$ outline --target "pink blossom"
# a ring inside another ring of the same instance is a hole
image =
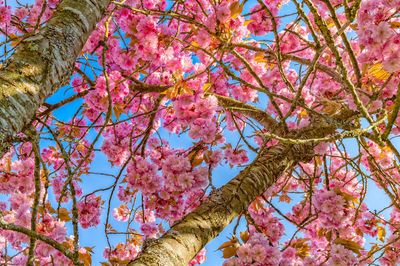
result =
[[[198,118],[192,122],[190,131],[189,132],[189,136],[194,139],[198,139],[198,138],[202,139],[205,143],[210,143],[215,140],[216,135],[217,131],[217,128],[214,121],[201,118]]]
[[[216,8],[216,16],[217,18],[220,22],[224,22],[228,20],[231,14],[229,3],[225,3],[218,5]]]
[[[390,27],[389,23],[385,22],[381,22],[378,26],[373,29],[372,38],[373,38],[380,41],[381,42],[385,42],[389,38],[392,36],[393,32]]]
[[[126,222],[128,219],[130,214],[130,210],[129,209],[125,204],[113,209],[113,215],[115,219],[122,222]]]
[[[350,218],[346,215],[345,203],[344,199],[333,191],[324,191],[322,190],[315,194],[313,202],[314,206],[318,213],[319,219],[322,225],[327,228],[338,228],[346,225],[346,221]]]
[[[248,162],[247,152],[244,150],[233,150],[233,149],[228,147],[228,148],[225,149],[225,157],[231,166],[235,165],[239,165],[244,164]]]
[[[396,52],[388,58],[383,61],[383,68],[387,71],[391,73],[392,73],[396,72],[400,70],[400,62],[399,64],[400,58],[400,53],[398,52]]]
[[[152,222],[150,222],[142,224],[140,228],[143,233],[146,237],[153,238],[155,238],[156,237],[159,230],[158,225],[156,223]]]
[[[100,223],[100,218],[102,201],[100,197],[97,197],[93,194],[87,197],[82,199],[78,204],[78,207],[79,221],[82,227],[85,228],[96,226]]]
[[[188,266],[192,266],[199,265],[205,262],[206,258],[206,249],[203,248],[189,263]]]
[[[336,265],[347,265],[351,266],[356,264],[357,260],[351,251],[347,249],[342,245],[333,245],[330,253],[330,257],[328,261],[327,260],[327,265],[331,266]]]
[[[5,6],[3,1],[0,1],[0,26],[1,28],[5,28],[11,21],[11,6]]]

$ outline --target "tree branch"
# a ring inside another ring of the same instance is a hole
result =
[[[297,145],[282,143],[267,149],[263,149],[255,160],[238,175],[223,187],[213,192],[200,206],[170,228],[167,233],[144,248],[141,254],[132,262],[127,265],[134,266],[154,266],[158,265],[167,266],[186,266],[190,261],[205,245],[219,234],[234,218],[247,209],[248,205],[275,183],[280,176],[287,170],[293,167],[300,162],[306,162],[312,159],[314,155],[314,144],[308,143]],[[289,133],[287,137],[302,138],[321,138],[334,133],[338,124],[316,121],[309,126],[296,132]],[[336,117],[345,123],[354,113],[345,111]]]
[[[51,246],[59,251],[64,255],[70,259],[73,260],[73,253],[69,250],[62,244],[53,239],[41,234],[31,230],[24,227],[18,226],[14,224],[10,223],[6,223],[1,217],[0,219],[0,228],[4,230],[14,231],[28,236],[32,238],[37,239]],[[82,264],[77,264],[80,265]]]
[[[102,17],[110,0],[64,0],[58,6],[53,16],[40,32],[23,40],[14,53],[5,63],[4,67],[0,69],[0,159],[7,150],[13,137],[27,126],[46,97],[50,96],[59,88],[67,83],[73,71],[75,62],[90,34],[94,29],[96,24]]]

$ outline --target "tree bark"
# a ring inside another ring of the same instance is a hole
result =
[[[53,16],[38,33],[25,39],[18,47],[14,53],[0,69],[0,159],[7,150],[13,138],[28,125],[45,98],[51,95],[59,88],[69,82],[76,59],[79,55],[90,34],[102,17],[108,5],[111,0],[63,0],[58,6]]]
[[[250,206],[248,205],[275,183],[277,179],[287,170],[300,162],[307,162],[313,158],[315,142],[311,141],[309,143],[299,144],[286,144],[282,143],[260,152],[256,159],[237,176],[224,186],[213,193],[196,209],[170,228],[163,236],[147,245],[137,259],[127,265],[134,266],[186,266],[193,258],[207,243],[213,239],[236,217]],[[307,139],[324,137],[334,133],[340,124],[336,121],[332,123],[316,122],[308,127],[288,135],[300,139]],[[341,116],[343,122],[355,113],[349,112]]]

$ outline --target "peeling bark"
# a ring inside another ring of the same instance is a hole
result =
[[[213,239],[236,217],[249,206],[252,201],[271,187],[284,172],[298,163],[313,159],[315,143],[310,142],[306,144],[280,144],[268,149],[263,150],[252,163],[227,184],[210,195],[200,206],[171,227],[169,231],[160,238],[149,243],[138,257],[128,265],[133,266],[186,266],[193,258],[207,243]],[[329,124],[322,122],[314,122],[312,125],[295,133],[292,137],[300,139],[307,139],[327,136],[335,132],[340,123],[334,122]],[[343,122],[355,113],[350,113],[341,116]]]
[[[21,132],[34,116],[38,108],[43,102],[45,98],[51,95],[59,88],[68,83],[73,71],[74,64],[90,34],[102,17],[110,0],[65,0],[60,3],[52,17],[38,34],[26,38],[18,47],[13,55],[8,59],[0,70],[0,159],[7,150],[12,140],[17,133]]]

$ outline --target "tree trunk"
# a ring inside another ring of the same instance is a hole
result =
[[[127,265],[134,266],[186,266],[193,258],[206,244],[217,236],[234,218],[247,209],[250,203],[272,186],[283,173],[300,162],[306,162],[312,159],[314,155],[314,147],[317,142],[312,141],[308,143],[300,144],[288,144],[282,143],[271,148],[266,149],[259,154],[252,164],[247,167],[238,175],[227,184],[210,195],[200,206],[177,223],[163,236],[147,245],[137,259]],[[287,136],[297,139],[308,139],[324,137],[334,133],[340,124],[336,121],[332,123],[316,122],[308,127]],[[346,124],[347,119],[355,113],[349,112],[341,115],[341,120]]]
[[[15,52],[5,63],[0,70],[0,159],[7,150],[16,134],[22,131],[26,125],[30,123],[38,108],[43,102],[45,98],[51,95],[59,88],[69,82],[76,59],[79,55],[90,34],[94,29],[96,24],[102,17],[108,5],[111,0],[62,0],[53,16],[39,33],[25,39],[18,47]]]

